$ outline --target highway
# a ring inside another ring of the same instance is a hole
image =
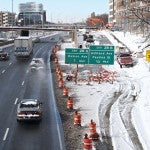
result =
[[[13,46],[6,48],[6,51],[9,51],[10,55],[10,61],[1,61],[0,64],[0,124],[0,150],[65,150],[64,138],[62,126],[59,114],[56,106],[53,88],[49,58],[52,47],[56,43],[38,43],[34,45],[34,51],[33,58],[43,58],[44,62],[44,68],[34,71],[34,72],[30,70],[29,65],[32,59],[28,60],[20,61],[16,60],[13,54]],[[34,98],[39,99],[42,103],[43,117],[41,123],[33,123],[17,122],[16,118],[16,114],[17,104],[22,98]]]

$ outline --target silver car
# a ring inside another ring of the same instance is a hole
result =
[[[42,113],[41,106],[42,102],[41,104],[37,99],[24,99],[20,101],[17,108],[17,121],[40,121],[42,118]]]

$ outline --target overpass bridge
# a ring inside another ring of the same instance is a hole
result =
[[[44,25],[44,27],[32,26],[26,27],[22,26],[20,27],[16,26],[8,27],[0,27],[0,31],[8,31],[23,30],[32,30],[47,31],[69,31],[74,32],[75,30],[82,29],[98,29],[94,27],[88,27],[84,25],[76,25],[78,26],[67,24],[58,24],[60,25],[56,24],[58,25],[54,24],[55,25],[51,24],[53,25]]]

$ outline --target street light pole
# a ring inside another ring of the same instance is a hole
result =
[[[12,39],[13,37],[13,22],[14,24],[13,15],[13,0],[12,1]]]
[[[13,0],[12,1],[12,14],[13,12]]]

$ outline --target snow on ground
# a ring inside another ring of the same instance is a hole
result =
[[[100,84],[97,82],[90,82],[90,85],[86,82],[79,82],[76,84],[72,82],[67,82],[66,84],[70,89],[70,95],[76,95],[75,104],[75,109],[79,110],[82,116],[82,126],[88,126],[92,118],[97,125],[97,131],[100,135],[103,134],[107,136],[111,136],[113,145],[115,150],[127,150],[140,149],[141,144],[144,150],[150,150],[150,133],[149,129],[150,125],[150,102],[149,98],[150,88],[150,75],[149,64],[145,60],[145,58],[136,58],[137,62],[134,67],[128,68],[120,68],[116,61],[112,66],[104,65],[102,67],[108,70],[117,71],[117,76],[116,81],[112,84],[108,82],[104,82]],[[120,32],[113,32],[113,34],[133,51],[137,51],[140,44],[143,44],[144,39],[140,37],[135,36],[128,33],[125,34]],[[75,43],[70,42],[62,44],[60,51],[56,52],[59,58],[59,62],[61,65],[65,65],[65,50],[66,47],[75,47]],[[111,42],[116,46],[120,44],[110,36],[110,32],[106,31],[102,31],[100,32],[95,32],[94,34],[100,35],[102,34],[108,37]],[[82,67],[82,72],[88,68],[87,66],[79,65],[79,67]],[[106,119],[106,111],[110,112],[110,118]],[[132,136],[133,134],[137,134],[138,138],[135,140]],[[76,65],[66,65],[76,69]],[[109,127],[104,123],[105,119],[109,123]],[[95,64],[95,70],[98,71],[99,67]],[[88,129],[86,128],[84,133],[89,133]],[[137,140],[139,140],[138,145],[135,144]],[[118,95],[115,94],[118,93]],[[131,130],[134,129],[134,131]]]

